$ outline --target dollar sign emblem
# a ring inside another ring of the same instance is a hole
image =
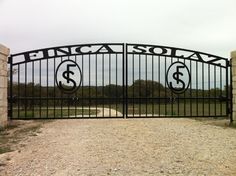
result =
[[[62,92],[67,94],[71,94],[77,91],[79,88],[81,84],[82,80],[82,74],[81,70],[79,66],[75,61],[71,60],[63,60],[58,66],[55,73],[55,79],[54,79],[58,87]]]
[[[183,63],[178,61],[173,63],[172,63],[170,67],[168,69],[166,77],[166,81],[168,86],[171,91],[177,94],[180,94],[186,91],[190,84],[191,78],[190,73],[187,66]]]
[[[181,83],[182,85],[183,86],[179,88],[175,88],[172,83],[171,81],[170,84],[171,89],[175,90],[176,91],[180,91],[184,90],[185,86],[184,80],[183,82],[179,77],[180,75],[183,76],[183,72],[182,74],[179,70],[182,68],[184,68],[184,66],[177,66],[176,68],[176,72],[173,73],[173,78],[176,80],[177,84]]]
[[[70,78],[70,74],[74,75],[74,72],[70,70],[70,67],[76,67],[76,65],[68,64],[67,66],[67,70],[62,73],[63,78],[66,79],[68,85],[71,81],[73,85],[72,87],[63,87],[62,81],[59,81],[59,87],[65,89],[66,91],[70,91],[74,90],[76,86],[76,82],[74,80]]]

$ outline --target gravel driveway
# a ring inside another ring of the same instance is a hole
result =
[[[37,136],[32,136],[20,143],[24,145],[20,152],[17,151],[1,155],[0,159],[8,158],[5,165],[0,172],[0,175],[20,175],[24,176],[31,175],[40,175],[44,176],[51,175],[92,175],[96,176],[105,175],[118,175],[122,176],[131,175],[138,175],[142,176],[149,175],[208,175],[216,176],[219,175],[236,175],[236,130],[231,128],[225,128],[207,124],[203,122],[189,119],[87,119],[83,120],[59,120],[44,124]]]

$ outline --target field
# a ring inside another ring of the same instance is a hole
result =
[[[128,117],[136,117],[140,116],[145,117],[143,116],[151,117],[153,116],[158,117],[171,116],[175,117],[179,116],[192,117],[202,116],[206,117],[217,116],[219,117],[226,116],[226,103],[207,103],[181,102],[179,103],[169,103],[163,104],[165,103],[159,104],[154,103],[142,104],[135,104],[129,103],[127,108],[128,112]],[[24,107],[20,108],[14,107],[13,110],[13,119],[22,118],[70,118],[93,117],[114,117],[123,116],[124,109],[123,108],[123,104],[103,104],[105,105],[98,104],[89,106],[85,105],[84,106],[80,106],[54,107],[36,107],[29,109],[25,109]],[[107,111],[109,112],[104,112],[104,107]]]

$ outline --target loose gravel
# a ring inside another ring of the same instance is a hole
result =
[[[30,175],[37,176],[46,176],[53,175],[57,176],[64,175],[87,175],[89,176],[116,175],[120,176],[131,175],[143,176],[148,175],[194,175],[192,176],[200,175],[215,176],[236,175],[236,129],[219,127],[190,119],[82,119],[80,120],[59,120],[44,124],[37,136],[31,136],[19,144],[22,146],[21,150],[0,155],[0,175],[11,175],[26,176]]]

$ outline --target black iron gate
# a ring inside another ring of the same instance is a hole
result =
[[[162,46],[137,44],[109,43],[103,44],[89,44],[65,46],[36,50],[11,55],[9,58],[9,68],[10,72],[9,85],[9,115],[10,119],[45,119],[62,118],[93,118],[112,117],[116,118],[143,117],[228,117],[231,112],[231,88],[230,63],[227,59],[213,55],[184,49]]]

